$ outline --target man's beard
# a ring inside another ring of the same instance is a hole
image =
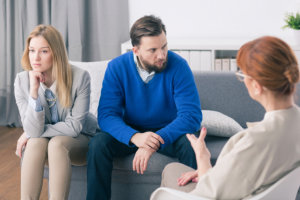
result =
[[[160,73],[161,72],[166,68],[167,62],[167,57],[166,59],[161,67],[160,67],[156,65],[152,65],[148,62],[144,60],[140,57],[138,57],[139,60],[143,67],[150,73],[153,71],[156,73]]]

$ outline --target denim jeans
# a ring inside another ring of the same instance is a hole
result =
[[[87,200],[100,200],[110,199],[111,195],[111,182],[113,163],[113,158],[118,157],[123,157],[136,152],[138,148],[136,147],[130,147],[120,142],[113,137],[107,133],[101,132],[101,133],[92,138],[89,144],[88,158],[87,175]],[[168,145],[163,149],[158,150],[158,153],[173,157],[177,157],[181,163],[196,169],[196,164],[195,155],[190,143],[187,139],[185,135],[183,135],[176,140],[173,144]]]

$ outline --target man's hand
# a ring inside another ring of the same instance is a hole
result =
[[[137,171],[138,174],[143,174],[145,170],[146,172],[148,162],[150,158],[155,151],[153,149],[149,148],[139,148],[135,154],[135,156],[133,160],[133,171]]]
[[[196,183],[197,181],[198,183],[198,171],[196,170],[192,171],[190,171],[182,174],[178,179],[177,182],[179,186],[183,186],[190,182],[191,181]]]
[[[164,144],[164,140],[157,134],[153,132],[145,132],[143,133],[137,133],[133,135],[130,141],[138,147],[141,148],[152,149],[155,151],[157,151],[162,143],[163,144]]]

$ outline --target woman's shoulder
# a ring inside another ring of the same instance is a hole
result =
[[[16,76],[15,81],[19,81],[19,82],[23,83],[27,81],[29,81],[29,72],[27,71],[22,71],[16,74]]]
[[[73,77],[73,80],[76,80],[74,81],[87,78],[90,78],[90,76],[88,72],[88,71],[85,70],[76,66],[72,65],[71,66],[72,73]]]

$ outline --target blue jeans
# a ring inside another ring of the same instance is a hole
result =
[[[118,157],[123,157],[136,152],[138,148],[136,147],[130,147],[120,142],[113,137],[107,133],[101,132],[101,133],[92,138],[89,143],[88,159],[87,174],[87,200],[103,200],[111,198],[111,180],[113,164],[113,158]],[[194,152],[190,144],[185,135],[184,135],[179,138],[172,144],[168,145],[163,149],[157,151],[160,153],[172,157],[177,157],[180,162],[193,168],[196,169],[196,161]]]

